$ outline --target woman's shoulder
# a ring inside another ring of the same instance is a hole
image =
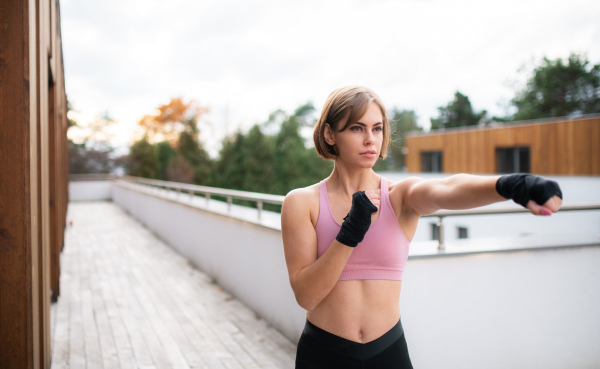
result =
[[[384,177],[384,178],[387,183],[390,194],[392,190],[401,191],[402,191],[409,188],[418,183],[422,182],[425,179],[415,176],[410,176],[397,181],[393,181],[388,179]]]
[[[321,182],[305,187],[295,189],[291,191],[286,195],[284,200],[284,204],[293,204],[297,206],[301,205],[308,206],[316,201],[318,205],[320,190],[320,186],[322,182]]]
[[[321,182],[302,188],[294,189],[287,194],[284,200],[282,210],[282,216],[287,217],[285,218],[292,217],[294,219],[299,219],[296,217],[301,217],[308,216],[313,224],[316,224],[316,220],[318,217],[320,193],[320,186]]]
[[[388,187],[388,191],[390,198],[390,200],[395,201],[402,203],[403,198],[413,187],[415,185],[425,180],[419,177],[414,176],[410,176],[397,181],[393,181],[386,179]]]

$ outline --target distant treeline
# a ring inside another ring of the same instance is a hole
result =
[[[309,185],[317,182],[331,173],[334,163],[320,159],[313,148],[307,148],[307,143],[300,133],[301,127],[313,127],[317,113],[311,103],[306,103],[290,114],[280,110],[273,112],[265,123],[255,125],[247,132],[239,131],[223,140],[219,156],[215,159],[211,158],[204,149],[199,138],[198,122],[207,109],[194,101],[186,102],[177,98],[158,108],[158,113],[143,117],[139,124],[147,133],[131,146],[128,155],[115,158],[108,142],[98,138],[102,128],[114,122],[106,114],[91,122],[92,134],[81,144],[70,143],[71,173],[107,173],[121,166],[129,175],[225,188],[284,195],[292,189]],[[438,107],[438,117],[431,119],[431,129],[439,129],[532,119],[585,114],[600,112],[600,64],[591,65],[584,55],[571,54],[568,58],[552,60],[544,57],[539,64],[531,68],[525,85],[517,88],[508,107],[515,112],[505,117],[490,117],[485,110],[475,112],[467,96],[458,91],[447,105]],[[404,166],[404,133],[422,129],[417,122],[417,114],[412,110],[393,108],[388,113],[392,130],[392,138],[387,159],[378,161],[375,170],[402,170]],[[278,133],[265,135],[265,131]]]

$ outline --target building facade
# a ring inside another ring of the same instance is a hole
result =
[[[64,83],[59,4],[58,0],[2,0],[0,6],[0,282],[0,367],[8,369],[17,368],[50,368],[50,303],[59,297],[60,253],[63,245],[68,192],[67,104]]]
[[[406,134],[406,165],[409,172],[473,173],[484,174],[521,172],[550,175],[600,175],[600,115],[589,115],[577,118],[547,119],[524,122],[509,123],[484,127],[466,127],[422,133],[413,132]]]

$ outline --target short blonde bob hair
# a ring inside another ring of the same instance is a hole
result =
[[[317,153],[323,158],[327,160],[333,160],[337,158],[338,154],[337,148],[333,145],[329,145],[325,140],[324,134],[327,123],[329,124],[332,130],[343,131],[351,125],[357,122],[366,112],[370,103],[375,102],[379,107],[381,111],[383,119],[383,141],[379,157],[385,159],[387,155],[388,146],[390,138],[390,128],[385,108],[380,98],[370,89],[360,86],[349,86],[334,90],[328,97],[324,105],[320,116],[316,124],[313,135],[314,142]],[[339,127],[344,120],[345,122],[344,127]]]

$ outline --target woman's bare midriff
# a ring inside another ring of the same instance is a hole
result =
[[[383,280],[351,280],[349,281],[338,281],[334,288],[329,294],[315,309],[307,312],[307,318],[311,323],[328,332],[352,341],[363,343],[372,341],[380,337],[397,324],[400,318],[399,300],[401,287],[401,281]]]

